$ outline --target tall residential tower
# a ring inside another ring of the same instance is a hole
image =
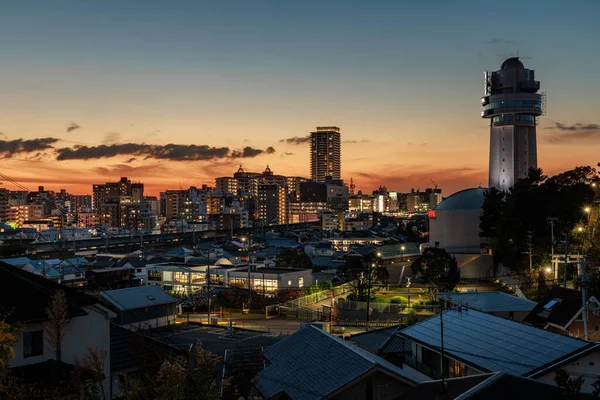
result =
[[[543,112],[543,95],[537,93],[540,88],[540,82],[535,80],[534,71],[525,68],[523,64],[516,56],[503,62],[499,71],[491,72],[485,71],[485,95],[482,99],[482,118],[490,118],[490,147],[489,186],[501,190],[508,190],[518,179],[526,177],[530,168],[537,168],[536,124],[536,120]]]
[[[326,182],[326,177],[330,177],[334,180],[341,180],[341,136],[339,127],[331,126],[326,127],[317,127],[316,132],[311,132],[310,138],[311,150],[311,179],[317,182]]]

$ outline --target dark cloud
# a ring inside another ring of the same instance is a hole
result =
[[[125,161],[125,163],[131,163],[137,160],[137,158],[133,157]]]
[[[284,152],[283,155],[287,156],[291,156],[296,154],[294,153],[288,152]]]
[[[255,149],[249,146],[245,146],[242,150],[236,150],[232,151],[230,157],[235,158],[242,158],[255,157],[261,154],[271,154],[275,152],[275,150],[273,147],[269,147],[265,150],[257,149]]]
[[[299,145],[308,143],[310,140],[310,135],[306,135],[308,136],[300,137],[296,136],[289,138],[286,139],[282,139],[278,142],[283,143],[295,145]]]
[[[72,123],[66,128],[66,132],[70,132],[77,129],[81,128],[81,126],[76,123]]]
[[[122,155],[126,155],[138,157],[143,157],[144,160],[149,159],[153,159],[179,161],[194,161],[211,160],[228,157],[235,158],[246,158],[255,157],[261,154],[271,154],[275,152],[274,147],[269,147],[265,150],[257,149],[248,146],[241,150],[236,150],[232,151],[227,147],[212,147],[205,145],[181,145],[177,144],[157,145],[153,145],[141,143],[122,143],[118,144],[93,146],[75,146],[71,148],[61,148],[56,150],[57,155],[56,160],[73,160],[77,159],[82,160],[108,158]]]
[[[369,140],[364,139],[362,140],[345,140],[341,142],[344,143],[351,144],[364,143],[368,143],[371,141]]]
[[[10,158],[17,154],[26,153],[39,152],[44,150],[53,149],[53,144],[59,141],[59,139],[47,137],[49,138],[41,138],[26,140],[21,139],[11,140],[0,140],[0,157],[6,158]]]
[[[556,122],[553,126],[544,128],[550,130],[558,131],[558,132],[550,134],[544,137],[544,141],[550,144],[554,144],[575,143],[581,141],[591,141],[600,139],[600,124],[592,124],[576,123],[572,125],[568,125],[558,122]]]
[[[490,45],[515,45],[518,43],[517,42],[510,40],[495,38],[485,42],[485,44]]]
[[[102,144],[110,144],[118,142],[121,138],[121,134],[118,132],[107,132],[104,136],[104,138],[102,142]]]

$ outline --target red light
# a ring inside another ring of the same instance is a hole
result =
[[[431,219],[435,219],[436,217],[436,212],[435,210],[432,210],[428,211],[428,217]]]

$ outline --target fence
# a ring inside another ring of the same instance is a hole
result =
[[[352,290],[352,283],[347,283],[334,287],[331,289],[318,292],[307,295],[296,299],[290,300],[280,305],[283,307],[292,308],[299,308],[304,307],[308,305],[320,302],[331,298],[339,296],[343,294]]]
[[[395,314],[402,313],[407,313],[413,310],[418,313],[428,312],[435,313],[439,313],[440,304],[427,304],[423,305],[417,304],[411,304],[410,306],[407,304],[377,303],[372,302],[368,305],[372,310],[381,313]],[[338,301],[336,308],[339,310],[366,310],[367,306],[367,302],[351,301]]]

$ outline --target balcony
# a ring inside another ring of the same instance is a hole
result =
[[[441,375],[439,371],[420,362],[410,355],[406,354],[404,358],[404,364],[434,379],[441,379]]]

